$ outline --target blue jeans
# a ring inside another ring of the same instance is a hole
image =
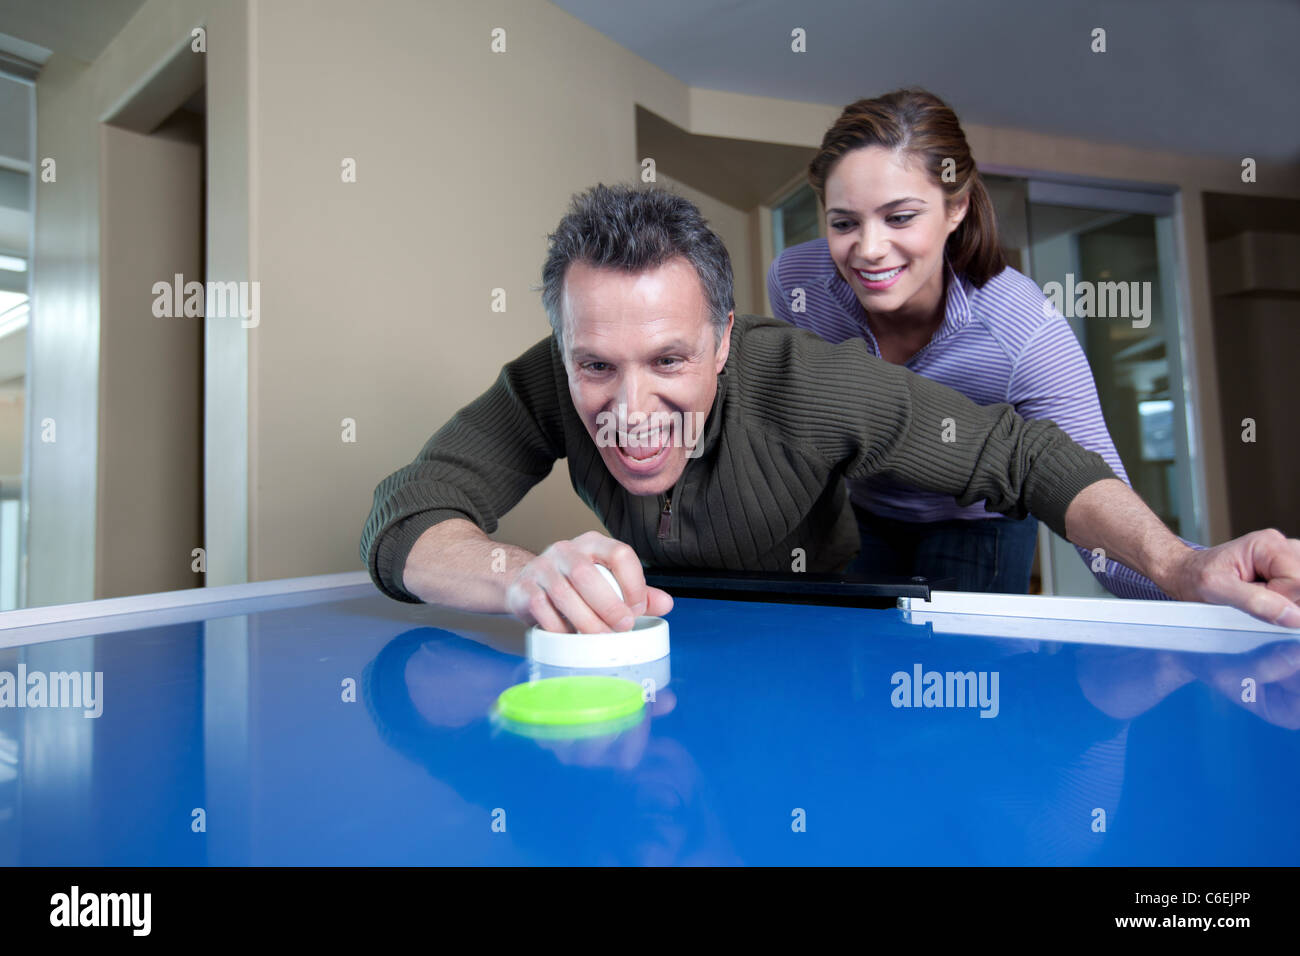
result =
[[[1021,520],[998,517],[984,519],[929,522],[902,522],[873,515],[855,506],[861,542],[861,552],[847,570],[863,573],[898,576],[922,576],[933,579],[952,578],[953,582],[942,587],[952,590],[1024,594],[1028,592],[1037,539],[1037,520],[1031,516]]]

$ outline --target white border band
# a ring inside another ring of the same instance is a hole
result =
[[[139,613],[170,610],[260,598],[285,596],[300,593],[371,584],[369,576],[365,571],[350,572],[146,594],[69,604],[26,608],[0,613],[0,631]]]
[[[960,592],[933,591],[929,600],[903,597],[899,599],[899,607],[906,613],[982,615],[1010,618],[1034,618],[1047,620],[1243,631],[1280,634],[1300,639],[1300,630],[1264,623],[1235,608],[1192,602],[1152,601]]]

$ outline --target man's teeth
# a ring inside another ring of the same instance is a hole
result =
[[[898,274],[903,267],[900,266],[890,271],[882,273],[872,273],[859,270],[859,275],[868,281],[876,282],[885,281],[892,278]]]

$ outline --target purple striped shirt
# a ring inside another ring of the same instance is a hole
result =
[[[1009,266],[978,289],[964,276],[958,277],[944,257],[948,277],[944,321],[928,343],[904,364],[908,369],[959,391],[978,404],[1010,403],[1023,418],[1052,420],[1078,444],[1101,455],[1119,478],[1130,483],[1104,422],[1090,366],[1068,322],[1054,309],[1044,314],[1045,295],[1031,279]],[[880,350],[853,289],[837,272],[824,237],[788,248],[770,265],[767,287],[774,315],[834,343],[862,337],[876,356]],[[978,520],[996,517],[979,505],[960,507],[954,498],[878,480],[848,482],[852,500],[869,513],[904,521],[925,522],[958,519]],[[1122,564],[1108,559],[1105,570],[1092,572],[1102,586],[1120,598],[1169,599],[1152,581]],[[794,311],[795,289],[803,289],[803,311]],[[1092,568],[1092,552],[1078,548],[1081,558]]]

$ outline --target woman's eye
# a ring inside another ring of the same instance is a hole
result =
[[[887,217],[887,222],[898,225],[905,224],[915,218],[915,214],[898,214]]]
[[[841,220],[831,222],[831,228],[840,231],[852,225],[851,221]]]

